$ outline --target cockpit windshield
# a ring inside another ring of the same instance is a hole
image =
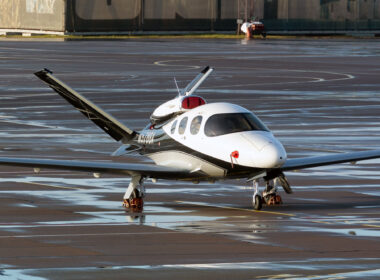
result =
[[[251,113],[228,113],[224,114],[216,114],[212,116],[206,121],[205,128],[205,135],[210,137],[223,135],[233,133],[245,131],[269,131],[267,127],[254,115]]]

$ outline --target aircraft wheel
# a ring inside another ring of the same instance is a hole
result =
[[[139,198],[136,198],[132,199],[131,204],[132,208],[136,210],[137,211],[142,210],[143,208],[143,200],[140,196]]]
[[[128,209],[129,209],[131,205],[130,206],[130,202],[129,199],[124,199],[123,203],[123,207],[124,207]]]
[[[282,204],[282,199],[280,195],[276,195],[275,198],[275,204],[277,205]]]
[[[255,195],[253,201],[253,206],[254,210],[261,210],[262,208],[262,197],[259,195]]]
[[[143,210],[143,204],[144,206],[143,198],[139,197],[140,198],[135,198],[125,199],[123,203],[123,206],[127,209],[132,211],[133,212],[139,212]]]

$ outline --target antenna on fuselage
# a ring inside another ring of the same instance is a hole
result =
[[[174,81],[177,89],[178,95],[179,96],[181,96],[182,95],[180,89],[179,89],[177,81],[175,77],[174,76]]]

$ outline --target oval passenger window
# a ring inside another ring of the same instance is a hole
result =
[[[181,134],[181,135],[185,133],[183,132],[185,132],[188,119],[188,117],[184,117],[180,122],[178,130],[179,134]]]
[[[171,134],[174,134],[177,123],[177,120],[175,120],[172,125],[171,130]]]
[[[195,135],[199,132],[202,120],[202,116],[198,116],[194,118],[191,123],[190,127],[190,131],[192,135]]]

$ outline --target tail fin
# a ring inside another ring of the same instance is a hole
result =
[[[125,126],[112,116],[104,111],[93,103],[84,97],[64,83],[52,75],[53,74],[49,69],[45,69],[35,73],[36,76],[46,83],[55,91],[65,99],[78,110],[84,115],[117,141],[121,140],[125,142],[131,139],[136,135],[135,131]]]
[[[192,95],[197,89],[205,80],[212,72],[214,69],[207,66],[191,81],[181,93],[181,95],[187,95],[185,96]]]

